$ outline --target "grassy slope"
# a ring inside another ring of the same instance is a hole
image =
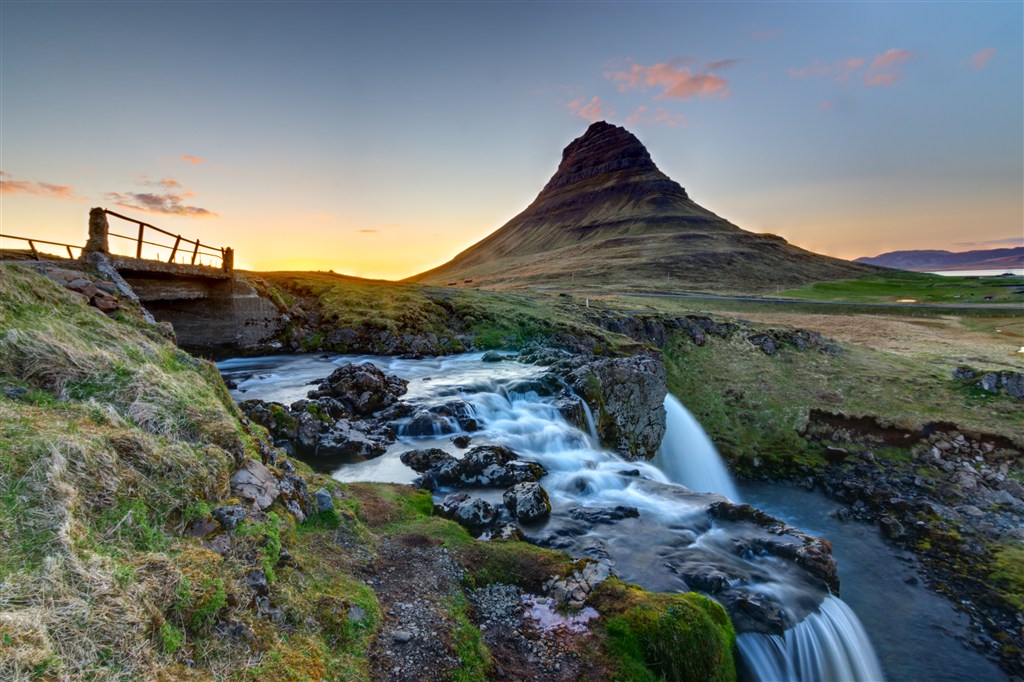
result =
[[[992,304],[1015,303],[1024,304],[1024,297],[1019,292],[1024,290],[1024,277],[953,277],[895,270],[857,279],[816,283],[780,292],[780,296],[792,298],[825,301],[874,302],[896,302],[902,299],[911,299],[923,303],[988,303]]]
[[[247,431],[214,366],[189,356],[128,316],[114,322],[47,280],[24,270],[8,267],[0,271],[0,439],[0,667],[0,679],[80,679],[103,680],[194,679],[277,680],[367,679],[370,674],[367,652],[382,618],[377,596],[357,575],[373,564],[375,547],[385,537],[413,537],[448,546],[469,570],[468,588],[498,580],[535,588],[548,576],[570,572],[574,565],[567,556],[521,543],[477,543],[455,524],[432,516],[430,495],[405,486],[337,484],[296,463],[312,490],[324,484],[336,487],[340,513],[298,525],[283,508],[274,508],[266,518],[245,522],[232,536],[232,549],[223,558],[182,533],[190,521],[207,515],[211,506],[231,501],[228,478],[240,461],[259,455],[263,433]],[[732,631],[720,608],[700,600],[684,599],[686,609],[634,589],[629,604],[608,603],[595,635],[609,675],[624,679],[651,679],[651,669],[615,642],[637,640],[628,619],[606,631],[603,624],[643,606],[642,630],[658,638],[662,629],[686,637],[694,664],[732,679]],[[457,679],[484,679],[490,660],[460,592],[451,601],[454,649],[464,662]],[[272,602],[285,611],[282,625],[256,615],[244,577],[257,566],[269,569]],[[219,624],[244,623],[254,636],[251,641],[217,635]],[[356,624],[348,619],[348,606],[357,605],[368,615]],[[284,546],[295,560],[278,566],[277,553]],[[683,672],[669,679],[694,679]]]

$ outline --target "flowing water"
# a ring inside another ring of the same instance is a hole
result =
[[[385,357],[292,355],[228,360],[218,364],[223,374],[238,385],[232,392],[237,399],[258,398],[287,404],[304,397],[312,380],[325,377],[338,365],[367,361],[410,382],[404,399],[424,407],[457,400],[466,402],[481,428],[470,435],[473,445],[500,444],[544,465],[549,474],[541,481],[553,502],[550,520],[523,529],[531,541],[607,561],[623,579],[657,591],[687,591],[696,567],[708,567],[728,577],[729,585],[780,604],[791,627],[783,635],[741,634],[738,639],[744,677],[754,680],[880,680],[883,676],[868,638],[852,610],[788,561],[743,547],[757,547],[756,528],[710,519],[708,505],[723,495],[737,502],[740,497],[702,429],[677,400],[667,397],[668,431],[661,450],[653,463],[628,461],[595,446],[594,437],[566,421],[539,380],[546,368],[512,362],[482,363],[480,353],[416,361]],[[440,447],[458,457],[462,454],[447,435],[424,438],[401,437],[382,457],[332,467],[332,475],[339,480],[409,483],[417,475],[399,462],[398,454],[413,447]],[[580,514],[602,513],[621,505],[639,510],[639,516],[579,525]],[[501,491],[473,490],[472,494],[500,500]],[[887,602],[876,608],[884,615],[896,605]],[[928,657],[931,651],[916,649],[917,656]],[[758,500],[744,489],[744,496],[757,504]],[[924,679],[899,675],[893,679]],[[815,534],[817,526],[802,529]]]

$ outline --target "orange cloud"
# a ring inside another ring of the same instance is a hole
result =
[[[56,199],[73,200],[81,198],[75,194],[72,186],[62,185],[39,181],[15,180],[6,172],[0,170],[0,194],[17,194],[21,193]]]
[[[641,105],[631,114],[626,118],[626,123],[631,126],[638,125],[662,125],[668,127],[684,127],[686,124],[686,117],[682,114],[672,114],[662,107],[658,107],[651,111],[649,107],[645,105]]]
[[[595,96],[588,102],[583,98],[578,98],[571,101],[566,105],[568,109],[578,116],[589,121],[597,121],[603,119],[603,112],[606,106],[600,98]],[[607,111],[610,116],[613,112]]]
[[[197,165],[202,163],[206,160],[200,157],[188,155],[183,155],[179,158],[186,162]]]
[[[155,213],[179,215],[190,217],[214,217],[218,214],[205,208],[186,204],[185,200],[195,196],[194,192],[183,188],[178,181],[168,178],[154,181],[144,174],[135,178],[136,184],[157,189],[163,191],[155,192],[109,192],[104,195],[107,199],[116,203],[120,206]]]
[[[835,102],[828,100],[824,100],[819,103],[818,108],[822,110],[830,110],[835,108]]]
[[[898,67],[914,58],[917,54],[908,50],[896,49],[891,49],[873,59],[866,73],[864,80],[865,84],[872,87],[879,86],[891,86],[901,78],[902,74],[898,69]]]
[[[621,92],[633,89],[661,88],[661,92],[655,99],[688,99],[698,96],[704,97],[717,96],[724,98],[729,94],[727,82],[722,78],[709,72],[734,65],[736,60],[721,60],[709,63],[702,69],[693,70],[685,64],[694,63],[692,59],[674,58],[665,63],[660,63],[649,66],[631,63],[630,68],[608,71],[602,75],[617,83]]]
[[[992,57],[994,56],[996,52],[995,48],[985,48],[972,55],[971,62],[974,69],[979,70],[984,68]]]

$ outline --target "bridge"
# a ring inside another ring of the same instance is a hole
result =
[[[88,238],[84,246],[6,234],[0,235],[2,239],[26,242],[29,248],[20,253],[36,261],[51,260],[93,264],[107,260],[155,319],[172,323],[181,346],[242,348],[265,340],[277,325],[279,313],[273,305],[259,296],[254,288],[234,275],[234,249],[203,244],[199,239],[189,239],[146,222],[103,208],[92,208],[89,215]],[[45,253],[43,247],[61,247],[69,258]],[[117,250],[111,250],[111,240],[117,240]],[[116,219],[114,232],[110,219]]]

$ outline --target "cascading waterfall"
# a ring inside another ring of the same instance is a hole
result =
[[[508,390],[543,374],[544,368],[511,362],[481,363],[479,354],[416,361],[393,358],[285,356],[232,360],[220,363],[221,371],[237,381],[236,397],[269,399],[287,403],[304,397],[311,376],[326,376],[336,365],[369,361],[410,381],[405,399],[421,407],[454,400],[465,401],[481,427],[471,435],[474,444],[498,443],[544,465],[549,474],[542,480],[554,508],[552,518],[570,507],[599,510],[622,506],[638,509],[640,517],[595,526],[574,545],[561,545],[573,551],[613,562],[622,578],[661,591],[689,589],[685,580],[670,567],[710,561],[741,576],[751,591],[777,596],[795,625],[782,635],[742,634],[738,640],[744,668],[754,680],[843,680],[874,682],[882,678],[872,648],[860,624],[847,606],[784,566],[763,558],[738,554],[728,530],[711,522],[707,514],[708,496],[683,492],[678,484],[700,493],[718,493],[738,502],[738,495],[718,454],[692,415],[671,395],[665,401],[669,428],[654,463],[627,461],[597,446],[597,440],[567,422],[556,407],[556,398],[530,390]],[[404,436],[385,455],[366,462],[346,465],[332,474],[342,480],[410,482],[415,474],[399,462],[398,454],[412,447],[442,447],[458,457],[462,455],[446,435],[416,438]],[[588,428],[594,437],[593,416],[584,405]],[[527,535],[535,541],[545,541],[541,535]]]
[[[850,680],[872,681],[884,679],[879,663],[867,635],[853,611],[840,599],[830,596],[820,604],[818,612],[810,615],[782,635],[767,635],[755,633],[740,634],[737,638],[737,645],[748,676],[753,682],[775,682],[786,680],[797,682],[841,681]]]
[[[740,497],[717,450],[697,420],[676,397],[669,393],[664,400],[666,415],[666,432],[660,448],[653,461],[671,481],[697,492],[716,493],[724,495],[734,502],[740,502]]]
[[[830,595],[822,601],[817,610],[781,635],[746,633],[736,637],[743,667],[753,682],[816,682],[823,680],[872,682],[885,679],[867,634],[853,611],[840,598]],[[665,401],[667,424],[665,437],[654,462],[671,481],[696,491],[722,494],[739,503],[739,495],[718,452],[699,423],[677,398],[667,393]]]

